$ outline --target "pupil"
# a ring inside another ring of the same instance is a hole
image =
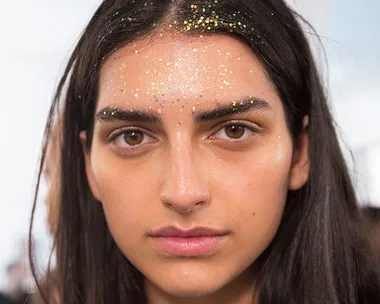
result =
[[[228,137],[233,138],[239,138],[243,136],[245,131],[243,127],[239,126],[230,126],[226,128],[226,133]]]
[[[143,136],[142,132],[136,131],[132,131],[130,132],[129,132],[124,135],[124,139],[127,144],[132,146],[140,144],[143,140]]]

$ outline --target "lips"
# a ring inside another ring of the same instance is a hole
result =
[[[164,252],[169,255],[176,256],[184,256],[191,257],[208,255],[214,251],[227,237],[228,231],[205,227],[197,227],[190,229],[185,229],[172,226],[168,226],[153,231],[150,235],[155,245],[159,250]]]

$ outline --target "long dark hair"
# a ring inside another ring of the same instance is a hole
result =
[[[83,130],[88,131],[88,148],[91,144],[100,68],[104,62],[114,52],[130,42],[150,34],[169,24],[188,34],[202,32],[209,34],[219,32],[237,36],[249,45],[264,67],[283,103],[289,130],[295,143],[302,130],[303,117],[309,116],[308,131],[309,135],[311,167],[309,180],[301,190],[289,192],[282,222],[278,232],[272,243],[255,263],[258,273],[257,280],[259,303],[298,303],[302,304],[339,303],[351,304],[369,302],[371,296],[378,296],[378,280],[374,272],[368,272],[371,266],[367,246],[358,229],[361,218],[348,170],[340,149],[333,120],[310,47],[301,25],[307,23],[281,0],[181,0],[104,0],[89,23],[73,52],[58,88],[51,110],[46,130],[48,138],[54,114],[62,108],[63,114],[63,141],[61,151],[61,169],[62,190],[58,199],[60,213],[55,240],[57,251],[57,286],[61,303],[69,304],[90,303],[146,303],[142,275],[127,259],[116,245],[107,226],[102,208],[92,195],[85,175],[84,160],[79,134]],[[45,302],[49,303],[48,296],[44,295]],[[44,160],[45,147],[41,167]]]

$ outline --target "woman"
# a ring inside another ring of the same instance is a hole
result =
[[[62,107],[63,117],[61,158],[61,183],[57,232],[57,278],[60,303],[303,303],[369,303],[379,292],[377,274],[368,270],[373,267],[369,247],[359,231],[361,219],[350,178],[338,142],[333,121],[309,45],[299,23],[301,19],[283,1],[263,0],[209,1],[128,0],[124,1],[103,1],[78,42],[59,86],[48,123],[47,136],[55,112]]]

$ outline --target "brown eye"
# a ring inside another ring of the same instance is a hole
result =
[[[143,149],[148,147],[151,143],[157,142],[157,138],[149,135],[143,130],[136,128],[128,128],[130,129],[120,131],[116,134],[111,137],[112,146],[120,150],[117,151],[122,151],[123,155],[126,155],[126,153],[137,153]]]
[[[242,142],[248,139],[255,133],[257,133],[257,129],[253,126],[250,125],[246,123],[236,123],[232,122],[229,124],[225,125],[219,129],[219,131],[212,135],[212,138],[225,141],[228,142]]]
[[[233,125],[225,127],[225,133],[228,137],[233,139],[237,139],[241,138],[244,134],[246,130],[246,128],[242,126],[236,125]]]
[[[138,145],[142,143],[144,139],[144,133],[140,131],[134,130],[135,131],[131,131],[124,133],[123,138],[123,139],[128,145],[133,146]]]

